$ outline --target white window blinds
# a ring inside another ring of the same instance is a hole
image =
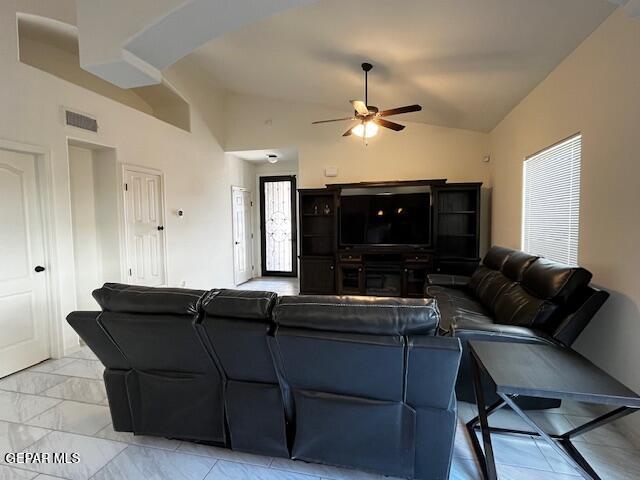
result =
[[[577,265],[578,253],[581,148],[581,135],[577,135],[569,139],[542,151],[526,159],[524,163],[523,176],[523,210],[522,241],[523,251],[572,265]]]

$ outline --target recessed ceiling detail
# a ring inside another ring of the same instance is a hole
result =
[[[223,2],[207,0],[116,0],[76,0],[80,45],[80,56],[82,68],[122,88],[131,88],[157,84],[162,80],[161,71],[206,42],[223,34],[292,7],[309,4],[317,0],[236,0]]]

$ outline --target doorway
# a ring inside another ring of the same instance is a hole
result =
[[[107,282],[123,282],[121,262],[121,207],[119,196],[121,182],[118,173],[118,166],[115,148],[68,139],[68,152],[69,174],[75,281],[76,309],[81,310],[98,310],[99,306],[92,295],[92,291]]]
[[[291,175],[260,177],[260,221],[261,243],[261,264],[262,276],[282,276],[293,277],[297,276],[297,257],[296,192],[296,177]]]
[[[0,378],[45,360],[50,357],[49,320],[47,304],[47,267],[45,247],[45,232],[42,214],[36,155],[5,149],[0,146],[0,190],[3,194],[3,200],[0,204],[0,221],[3,227],[0,231],[0,332]]]
[[[236,286],[246,282],[253,277],[252,242],[253,235],[251,230],[252,222],[251,208],[252,204],[251,197],[251,192],[242,187],[232,186],[232,209],[233,243],[234,269],[234,282]]]

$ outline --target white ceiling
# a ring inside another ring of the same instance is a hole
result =
[[[277,155],[279,163],[284,162],[297,162],[298,158],[298,150],[295,148],[281,148],[277,149],[255,150],[226,152],[234,156],[247,161],[259,163],[267,163],[267,154],[273,154]]]
[[[188,56],[227,88],[235,92],[293,101],[310,102],[353,113],[346,101],[363,97],[363,79],[359,64],[368,60],[376,66],[369,76],[369,103],[383,109],[415,103],[423,105],[423,111],[394,118],[488,132],[599,25],[616,6],[605,0],[322,0],[317,3],[278,14],[207,43]]]

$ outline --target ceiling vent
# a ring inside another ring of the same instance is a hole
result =
[[[81,129],[87,131],[97,133],[98,129],[98,124],[96,119],[85,114],[80,113],[64,108],[64,120],[66,125]]]

